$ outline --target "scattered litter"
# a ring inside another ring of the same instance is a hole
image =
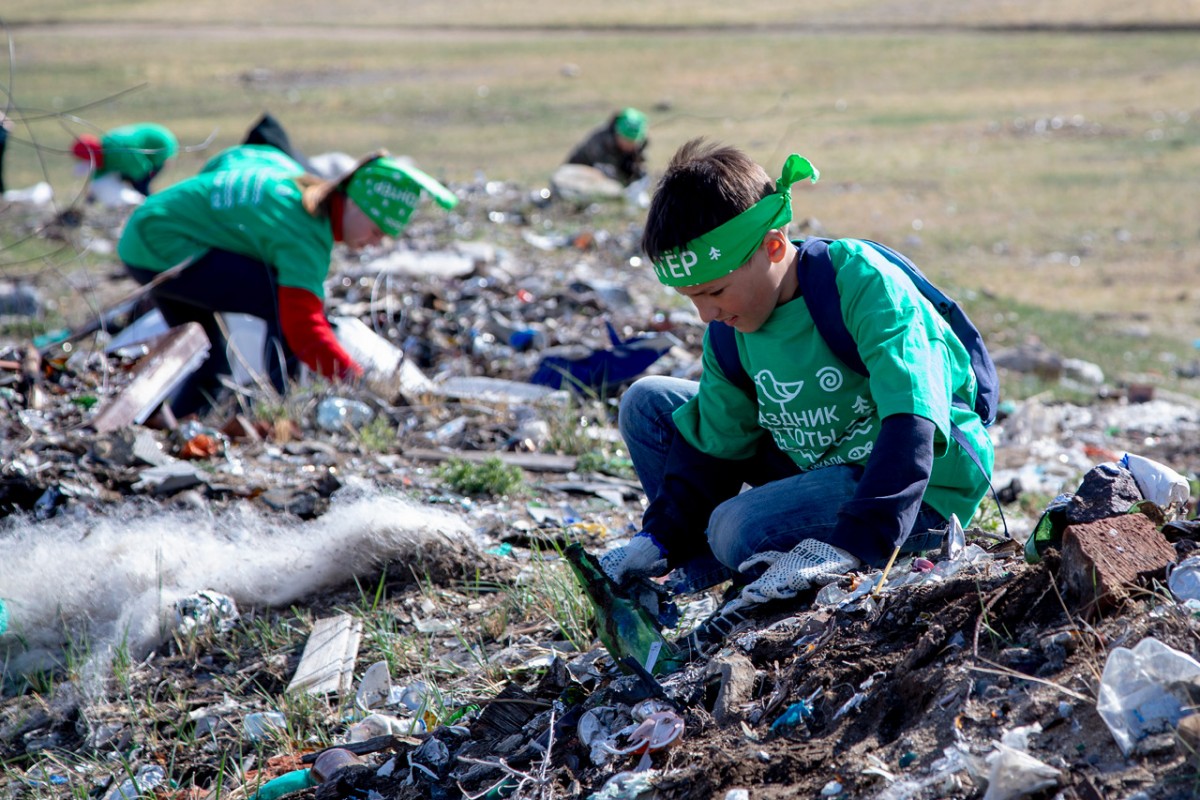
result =
[[[592,794],[588,800],[653,800],[657,795],[653,782],[660,774],[654,770],[648,770],[641,772],[621,772],[614,775],[606,781],[600,791]]]
[[[1158,506],[1170,517],[1177,511],[1186,507],[1189,498],[1190,488],[1187,479],[1175,471],[1158,462],[1134,454],[1126,453],[1119,462],[1132,473],[1143,496]]]
[[[252,740],[258,740],[268,737],[286,729],[287,724],[285,714],[275,711],[255,712],[246,716],[243,721],[243,730],[246,736]]]
[[[209,590],[205,590],[188,597],[182,598],[175,602],[175,630],[182,635],[192,635],[201,630],[210,630],[221,634],[232,629],[239,616],[235,601],[227,595]]]
[[[134,776],[125,778],[106,796],[104,800],[136,800],[141,797],[148,796],[167,779],[165,771],[160,765],[144,765],[138,769]]]
[[[366,669],[355,695],[355,705],[364,712],[387,704],[391,696],[392,684],[387,661],[378,661]]]
[[[772,734],[786,736],[805,729],[807,721],[813,718],[813,711],[808,701],[802,700],[791,705],[777,718],[773,721],[770,727]]]
[[[348,741],[352,743],[368,741],[380,736],[393,735],[407,736],[424,733],[426,729],[424,721],[420,719],[404,719],[394,716],[375,712],[352,724],[348,728]]]
[[[1062,778],[1061,772],[1025,752],[1003,743],[995,743],[996,750],[986,758],[990,766],[988,778],[988,787],[983,800],[1014,800],[1034,794],[1042,790],[1059,784]]]
[[[361,401],[339,397],[327,397],[320,401],[317,408],[317,423],[323,430],[334,433],[352,431],[359,429],[371,421],[374,416],[373,410],[365,403]]]
[[[170,330],[158,339],[136,369],[134,378],[120,395],[98,412],[90,424],[100,434],[131,424],[144,422],[162,402],[168,398],[173,390],[207,358],[210,345],[207,335],[198,323],[189,323]]]
[[[1126,757],[1134,752],[1139,741],[1153,734],[1169,731],[1196,704],[1187,690],[1193,682],[1200,679],[1200,663],[1193,657],[1168,646],[1153,637],[1142,639],[1133,649],[1118,647],[1110,651],[1101,679],[1097,709]]]
[[[1168,572],[1168,587],[1178,600],[1182,602],[1200,602],[1200,556],[1191,556],[1182,560]]]
[[[265,783],[251,796],[250,800],[277,800],[285,795],[313,787],[317,782],[310,769],[298,769],[280,775]]]
[[[612,396],[640,375],[680,341],[670,334],[648,334],[622,339],[610,322],[605,321],[610,341],[608,348],[592,349],[577,347],[568,349],[548,348],[537,370],[530,378],[530,382],[555,389],[570,388],[582,394],[594,393],[604,397]]]
[[[339,695],[349,692],[362,629],[362,620],[346,613],[337,616],[323,618],[316,621],[305,645],[301,660],[287,688],[287,692],[302,691],[316,695],[335,693]]]

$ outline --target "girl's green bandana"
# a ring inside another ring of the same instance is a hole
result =
[[[419,202],[422,191],[428,192],[438,204],[447,209],[453,208],[459,202],[452,192],[429,175],[420,170],[387,157],[381,157],[368,162],[356,170],[346,186],[346,194],[387,235],[395,237],[401,233]]]
[[[815,184],[819,178],[819,172],[807,159],[792,153],[786,160],[780,177],[776,182],[776,191],[713,230],[696,238],[683,247],[663,253],[654,264],[655,273],[662,284],[673,287],[693,286],[717,279],[733,271],[751,259],[768,231],[782,227],[792,221],[791,185],[807,177]]]

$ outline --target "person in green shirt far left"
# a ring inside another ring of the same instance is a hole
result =
[[[79,168],[82,174],[90,173],[93,179],[113,174],[143,195],[150,196],[150,183],[179,152],[178,140],[170,130],[156,123],[140,122],[114,128],[98,136],[91,134],[82,134],[73,142],[72,153],[81,162]]]
[[[299,163],[247,145],[226,151],[209,162],[213,166],[148,198],[129,216],[118,244],[118,255],[132,278],[145,287],[169,326],[200,323],[212,345],[206,361],[190,375],[168,404],[176,417],[206,413],[223,394],[221,376],[231,372],[225,335],[215,315],[232,312],[256,316],[267,325],[262,357],[270,382],[281,395],[302,364],[332,381],[361,378],[364,370],[340,344],[324,312],[325,290],[335,241],[353,251],[379,244],[385,236],[399,237],[424,195],[449,210],[459,202],[454,193],[424,172],[381,151],[367,156],[338,178],[324,179],[305,172]]]

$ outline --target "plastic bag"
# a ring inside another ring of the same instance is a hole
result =
[[[990,768],[988,779],[988,788],[982,800],[1013,800],[1033,794],[1041,790],[1058,784],[1061,776],[1059,770],[1053,768],[1027,753],[1002,743],[997,743],[995,752],[988,757]]]
[[[1157,462],[1134,454],[1126,453],[1120,463],[1132,473],[1143,496],[1157,505],[1166,512],[1186,507],[1190,493],[1189,484],[1183,476],[1171,469]]]
[[[1108,726],[1124,755],[1129,756],[1139,741],[1149,735],[1171,730],[1192,704],[1183,684],[1200,678],[1200,662],[1188,655],[1172,648],[1153,638],[1145,638],[1133,648],[1115,648],[1108,657],[1102,676],[1097,711]]]

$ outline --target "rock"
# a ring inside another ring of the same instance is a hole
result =
[[[992,353],[993,360],[996,366],[1017,372],[1033,374],[1045,380],[1054,381],[1060,380],[1064,373],[1064,365],[1062,357],[1050,351],[1040,344],[1024,344],[1017,347],[1000,350]]]
[[[713,716],[719,724],[726,725],[736,722],[741,719],[740,707],[751,699],[756,675],[754,664],[746,657],[739,654],[729,654],[715,658],[706,666],[706,679],[719,678],[720,685],[713,709]]]

